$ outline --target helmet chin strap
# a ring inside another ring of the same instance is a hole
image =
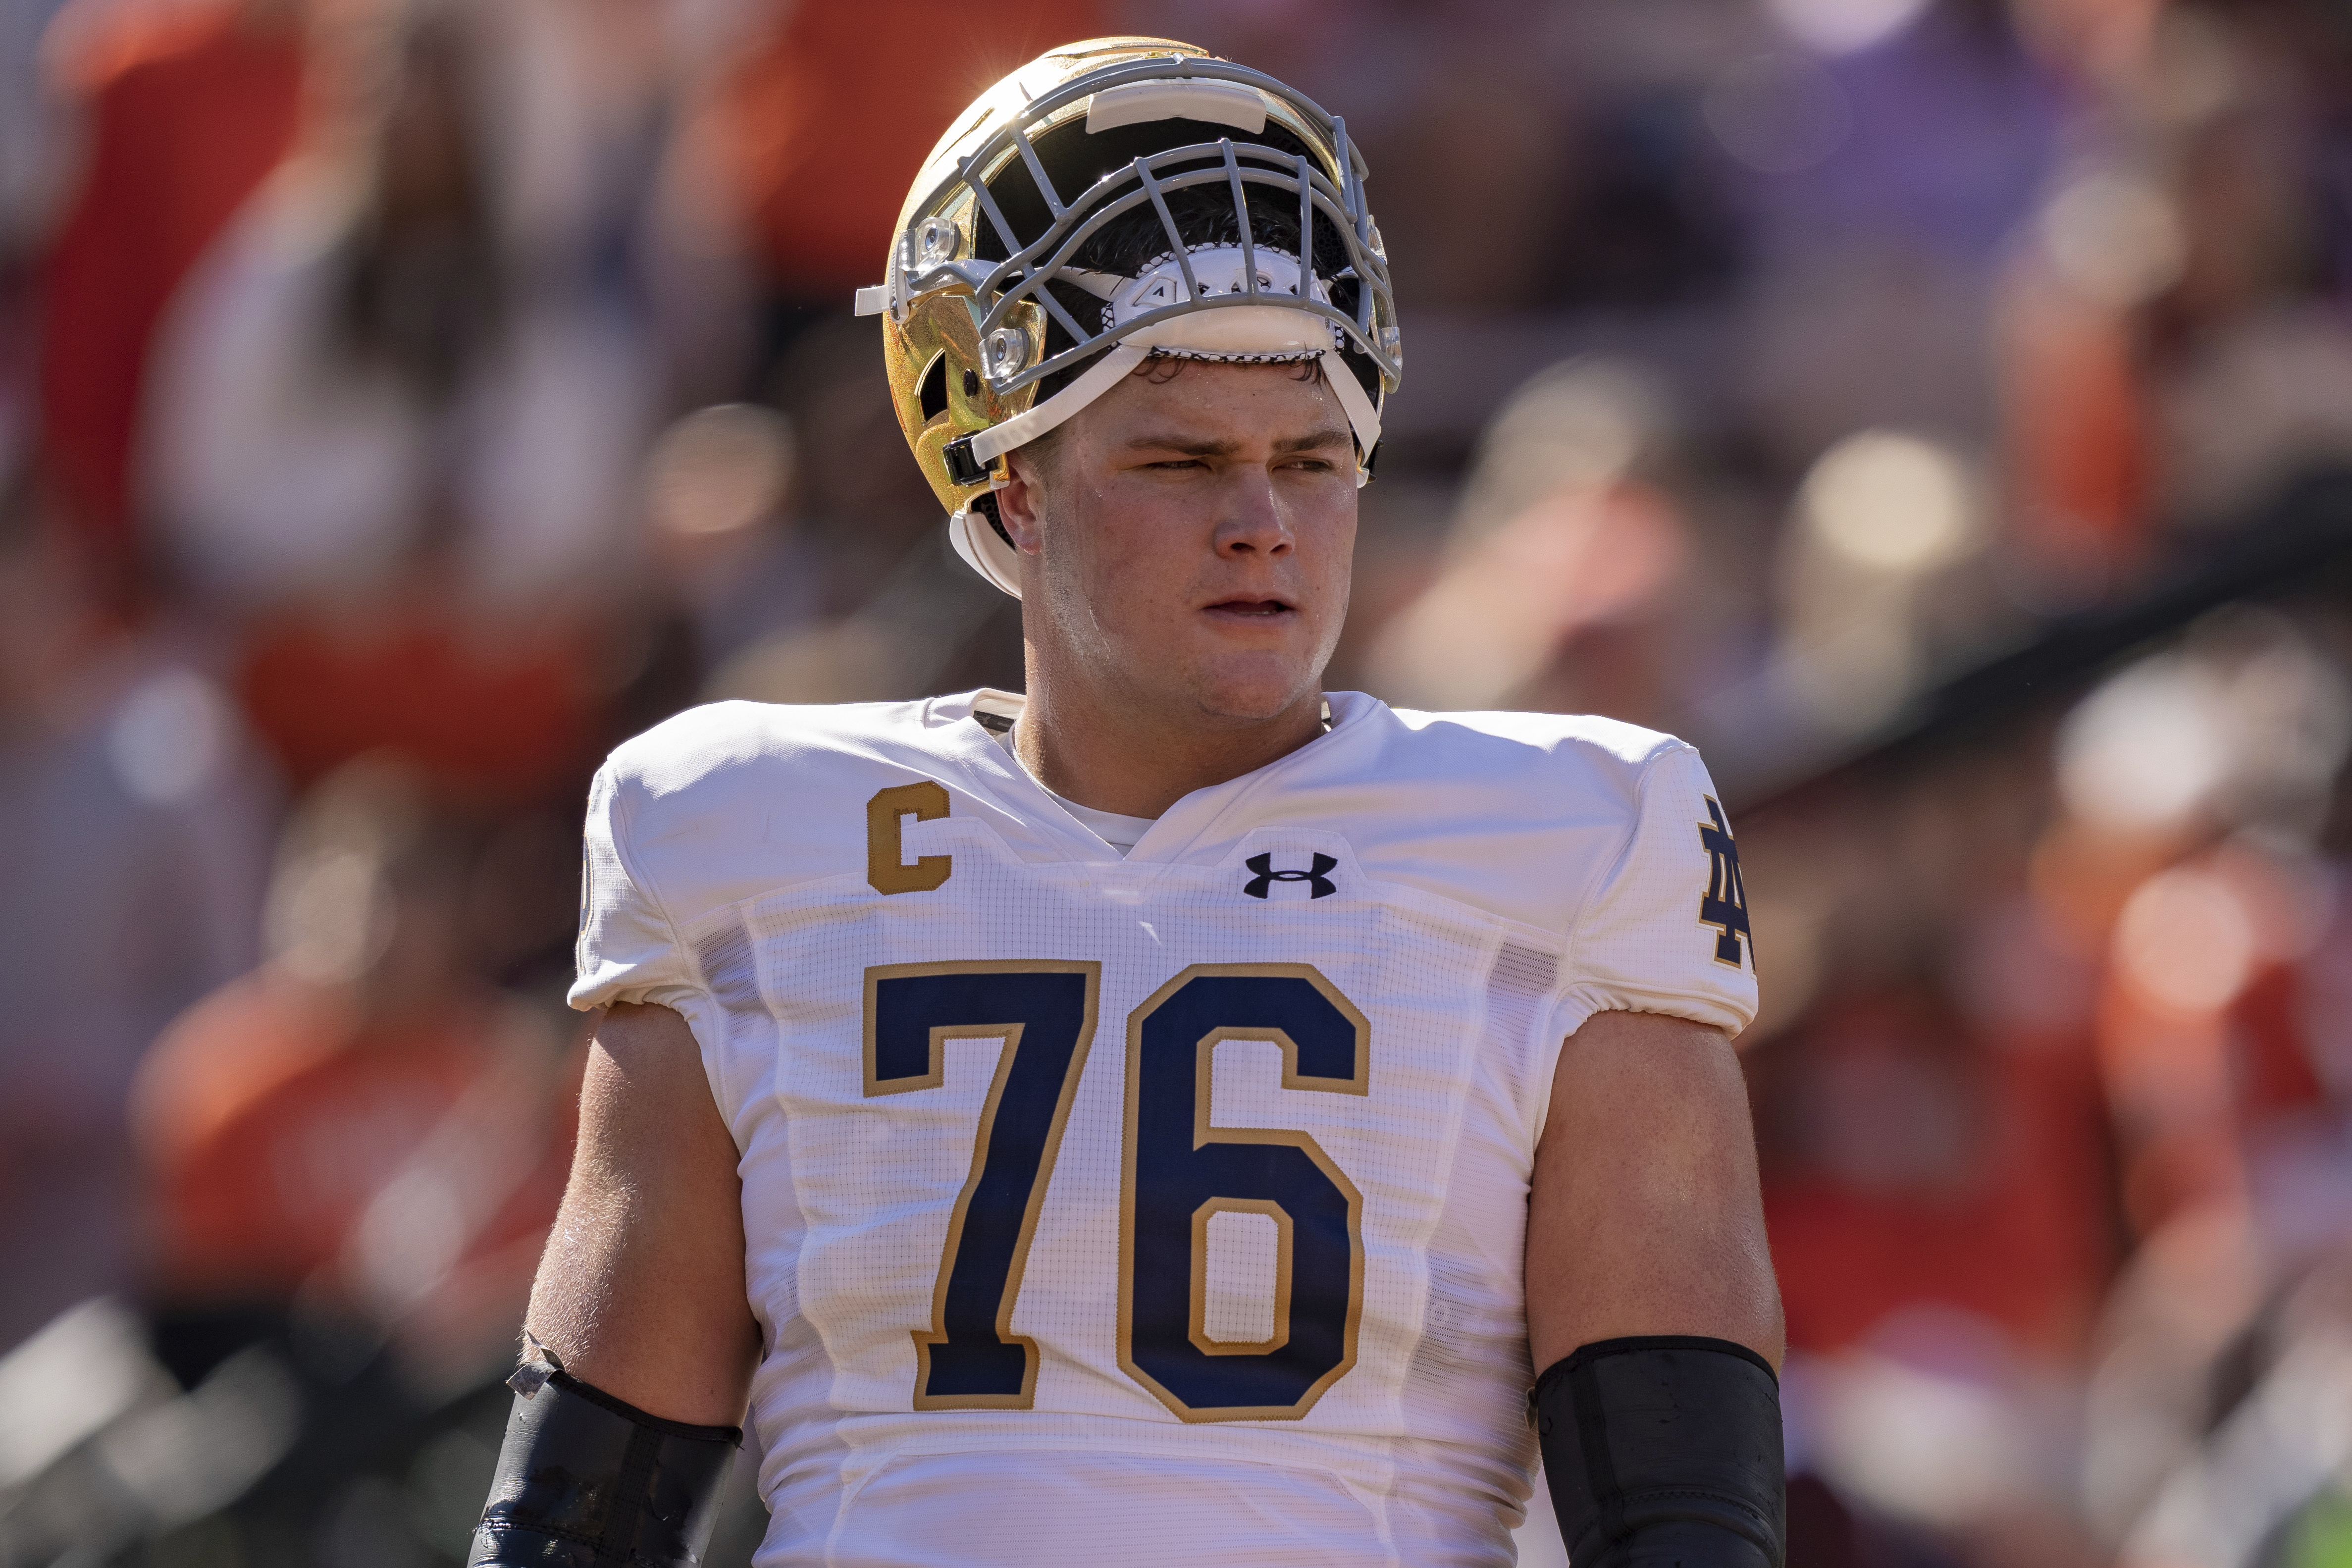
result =
[[[958,556],[988,583],[1018,600],[1021,596],[1016,553],[975,509],[966,508],[952,514],[949,521],[949,539]]]

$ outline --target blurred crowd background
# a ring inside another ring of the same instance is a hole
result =
[[[1738,823],[1768,1010],[1745,1040],[1789,1320],[1792,1568],[2335,1568],[2352,1564],[2352,6],[2330,0],[12,0],[0,10],[0,1562],[400,1568],[461,1562],[496,1449],[520,1304],[565,1169],[583,1038],[565,1009],[583,784],[609,745],[698,700],[876,700],[1021,681],[1017,608],[956,563],[890,413],[873,324],[850,319],[920,154],[982,85],[1056,41],[1127,30],[1186,37],[1281,76],[1349,117],[1393,253],[1408,367],[1363,518],[1354,618],[1330,682],[1411,706],[1591,710],[1678,731],[1705,749]],[[741,1482],[712,1561],[744,1563],[762,1521]]]

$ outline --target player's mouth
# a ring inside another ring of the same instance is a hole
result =
[[[1246,622],[1264,623],[1275,621],[1295,613],[1295,607],[1286,601],[1276,598],[1233,598],[1204,606],[1207,613],[1219,617]]]

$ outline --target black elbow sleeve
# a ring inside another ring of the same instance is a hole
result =
[[[543,1377],[520,1375],[492,1488],[467,1563],[469,1567],[530,1564],[534,1568],[599,1568],[603,1566],[689,1568],[699,1562],[709,1543],[727,1469],[741,1436],[740,1429],[687,1426],[653,1416],[558,1370]]]
[[[1711,1338],[1670,1336],[1615,1339],[1587,1345],[1543,1373],[1531,1395],[1549,1486],[1571,1561],[1580,1568],[1781,1568],[1784,1559],[1784,1479],[1778,1382],[1768,1363],[1743,1346]]]

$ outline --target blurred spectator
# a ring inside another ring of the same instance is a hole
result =
[[[2171,151],[2179,261],[2172,286],[2149,305],[2154,416],[2164,443],[2157,479],[2168,522],[2202,531],[2224,527],[2296,468],[2352,456],[2352,325],[2345,265],[2352,251],[2352,193],[2343,174],[2347,85],[2352,85],[2352,26],[2332,6],[2183,7],[2167,12],[2154,36],[2151,74]]]
[[[1708,601],[1690,529],[1667,488],[1652,478],[1666,466],[1671,428],[1664,391],[1637,367],[1591,360],[1553,367],[1515,393],[1489,430],[1465,488],[1441,572],[1424,595],[1393,616],[1369,655],[1366,676],[1378,690],[1412,706],[1444,710],[1529,706],[1555,710],[1591,710],[1662,725],[1694,694],[1713,640],[1705,631]]]
[[[75,1301],[132,1286],[138,1265],[137,1181],[124,1116],[133,1073],[152,1039],[182,1007],[252,963],[268,794],[226,696],[199,673],[107,631],[72,556],[11,513],[0,536],[0,864],[8,869],[0,904],[0,981],[11,1000],[0,1031],[0,1352]]]
[[[593,627],[632,557],[631,475],[652,415],[662,363],[629,267],[658,123],[656,84],[628,84],[618,106],[593,100],[587,31],[608,19],[604,7],[567,24],[545,7],[426,14],[401,41],[373,142],[292,164],[238,220],[187,289],[155,374],[145,473],[149,499],[179,573],[205,603],[247,621],[241,684],[256,720],[299,782],[377,745],[393,744],[475,791],[530,802],[573,782],[595,745],[606,683]],[[557,168],[530,169],[533,148]]]
[[[1564,203],[1528,198],[1562,189],[1570,149],[1567,118],[1576,104],[1569,95],[1539,91],[1527,56],[1496,50],[1482,28],[1462,37],[1444,27],[1431,27],[1423,41],[1445,62],[1415,77],[1409,102],[1391,109],[1404,123],[1390,127],[1396,156],[1380,159],[1385,234],[1391,235],[1401,308],[1509,310],[1534,304],[1562,285],[1553,268]],[[1591,268],[1601,247],[1577,247],[1577,264]]]
[[[2300,1562],[2294,1521],[2313,1504],[2312,1529],[2326,1534],[2327,1472],[2351,1452],[2308,1412],[2347,1408],[2337,1363],[2345,1321],[2336,1287],[2352,1248],[2352,1169],[2344,1153],[2352,1115],[2334,1001],[2340,985],[2344,871],[2315,858],[2347,748],[2344,670],[2303,627],[2275,615],[2239,612],[2196,626],[2179,647],[2126,668],[2083,705],[2063,735],[2061,781],[2080,826],[2068,861],[2094,872],[2100,844],[2113,870],[2081,879],[2104,886],[2113,946],[2100,1026],[2102,1063],[2125,1159],[2125,1208],[2144,1240],[2108,1307],[2089,1394],[2084,1502],[2090,1518],[2136,1563]]]
[[[132,462],[155,331],[182,281],[213,239],[292,144],[298,122],[306,56],[301,0],[232,0],[201,5],[142,0],[111,7],[64,64],[88,109],[85,164],[44,268],[40,427],[45,470],[76,531],[118,593],[140,576],[144,542],[132,496]]]
[[[728,405],[698,410],[674,423],[653,446],[646,465],[645,487],[652,548],[678,595],[690,627],[698,667],[714,668],[764,633],[810,618],[817,611],[823,584],[815,550],[788,505],[795,490],[800,449],[790,418],[757,405]]]
[[[152,1186],[159,1246],[152,1290],[172,1313],[294,1309],[379,1325],[432,1373],[472,1374],[504,1352],[560,1188],[568,1152],[556,1037],[543,1016],[490,988],[480,970],[480,933],[470,925],[473,862],[460,830],[410,769],[374,758],[352,764],[317,787],[287,828],[267,906],[268,962],[192,1008],[166,1035],[139,1076],[133,1124]]]
[[[2020,44],[1997,0],[1773,1],[1764,7],[1778,26],[1750,55],[1727,60],[1706,86],[1701,113],[1726,164],[1752,254],[1740,279],[1735,386],[1742,415],[1779,463],[1799,469],[1840,438],[1865,426],[1899,426],[1973,448],[1990,444],[2001,416],[1995,360],[1988,353],[1999,271],[2061,145],[2071,105],[2062,87]]]
[[[803,559],[816,573],[817,595],[801,617],[778,616],[759,638],[744,644],[713,671],[703,696],[797,702],[887,700],[898,694],[982,685],[1017,687],[1023,680],[1016,603],[982,582],[954,557],[946,541],[937,501],[915,465],[903,460],[904,444],[866,324],[837,312],[805,326],[775,372],[776,395],[808,460],[796,466]]]
[[[748,648],[817,619],[824,589],[823,555],[801,517],[800,445],[790,417],[759,405],[731,404],[701,408],[677,420],[652,444],[644,467],[643,489],[649,561],[657,586],[636,627],[637,649],[614,716],[614,732],[634,733],[698,700],[707,677]]]
[[[1776,1084],[1770,1109],[1785,1119],[1767,1205],[1793,1345],[1827,1352],[1861,1342],[1888,1316],[1905,1308],[1937,1302],[1977,1313],[2023,1349],[2063,1362],[2079,1353],[2111,1262],[2098,1220],[2104,1174],[2094,1156],[2099,1107],[2083,1053],[2067,1056],[2016,1042],[1973,1041],[1927,997],[1843,994],[1810,1025],[1799,1079]]]
[[[2176,650],[2147,658],[2116,676],[2080,706],[2059,734],[2058,784],[2068,816],[2053,826],[2038,873],[2088,946],[2103,952],[2107,975],[2098,1019],[2101,1069],[2122,1142],[2126,1212],[2143,1234],[2183,1210],[2216,1203],[2236,1209],[2247,1201],[2240,1141],[2246,1124],[2317,1099],[2320,1091],[2295,1022],[2287,969],[2313,951],[2329,924],[2330,880],[2311,854],[2335,778],[2352,743],[2344,674],[2289,620],[2249,611],[2209,618]]]
[[[142,1271],[144,1323],[114,1300],[82,1300],[0,1362],[0,1397],[19,1426],[0,1472],[0,1550],[11,1562],[139,1552],[267,1568],[463,1561],[505,1417],[514,1331],[568,1163],[580,1062],[544,1011],[482,979],[504,956],[511,855],[394,760],[365,759],[322,782],[288,826],[268,902],[268,959],[184,1012],[138,1072],[133,1121],[155,1245]]]
[[[1990,508],[1976,465],[1950,442],[1916,432],[1881,427],[1859,430],[1829,447],[1801,480],[1775,561],[1778,637],[1765,677],[1745,697],[1763,700],[1739,721],[1753,744],[1808,750],[1828,738],[1864,735],[1885,724],[1921,687],[2011,635],[2017,616],[1990,572]]]
[[[907,184],[957,114],[982,89],[1053,46],[1120,31],[1098,0],[1026,0],[991,8],[984,25],[955,0],[879,0],[865,5],[789,4],[768,7],[769,25],[717,89],[698,133],[730,175],[781,312],[796,331],[804,309],[827,313],[845,309],[855,289],[879,279]]]
[[[1999,338],[2011,507],[2022,559],[2046,602],[2068,608],[2101,597],[2145,568],[2151,441],[2134,309],[2169,281],[2177,239],[2162,194],[2125,165],[2081,173],[2051,201],[2035,235],[2004,280]]]
[[[87,1296],[130,1279],[131,1150],[122,1100],[136,1071],[165,1246],[153,1354],[121,1308],[64,1310],[0,1386],[90,1386],[104,1426],[42,1426],[46,1498],[93,1560],[373,1565],[461,1558],[505,1397],[488,1384],[501,1355],[564,1142],[557,991],[575,869],[577,789],[596,753],[697,698],[891,699],[1022,679],[1018,612],[947,552],[849,291],[878,279],[905,183],[949,115],[1047,45],[1130,26],[1274,70],[1349,118],[1392,249],[1411,371],[1364,496],[1352,620],[1331,679],[1417,706],[1533,705],[1669,727],[1705,750],[1740,830],[1768,1012],[1746,1040],[1795,1348],[1788,1376],[1793,1563],[1831,1568],[2338,1568],[2351,1530],[2340,1310],[2352,1230],[2352,745],[2342,569],[2263,587],[2284,605],[2174,625],[2208,560],[2301,469],[2352,456],[2352,11],[2336,0],[1030,0],[978,19],[933,0],[29,0],[0,23],[0,483],[50,498],[66,543],[0,537],[0,1348]],[[298,800],[268,904],[270,957],[253,966],[264,789],[228,692]],[[49,1505],[0,1463],[0,1553]],[[2011,692],[1937,686],[2011,648]],[[2078,651],[2119,626],[2158,640],[2086,670]]]
[[[2334,947],[2343,873],[2315,858],[2351,738],[2334,613],[2318,624],[2243,608],[2210,617],[2095,689],[2045,740],[2032,726],[1747,823],[1750,887],[1784,889],[1754,917],[1781,999],[1753,1057],[1770,1223],[1790,1317],[1792,1440],[1850,1500],[1980,1552],[2063,1563],[2128,1541],[2126,1561],[2243,1564],[2332,1528],[2326,1494],[2333,1439],[2305,1414],[2339,1398],[2327,1350],[2279,1331],[2287,1303],[2352,1237]]]
[[[2231,1568],[2267,1562],[2287,1568],[2318,1568],[2341,1560],[2352,1536],[2352,1442],[2343,1413],[2352,1407],[2352,1249],[2341,1249],[2279,1294],[2237,1390],[2205,1414],[2210,1435],[2200,1452],[2170,1476],[2126,1541],[2118,1561],[2129,1568]]]

